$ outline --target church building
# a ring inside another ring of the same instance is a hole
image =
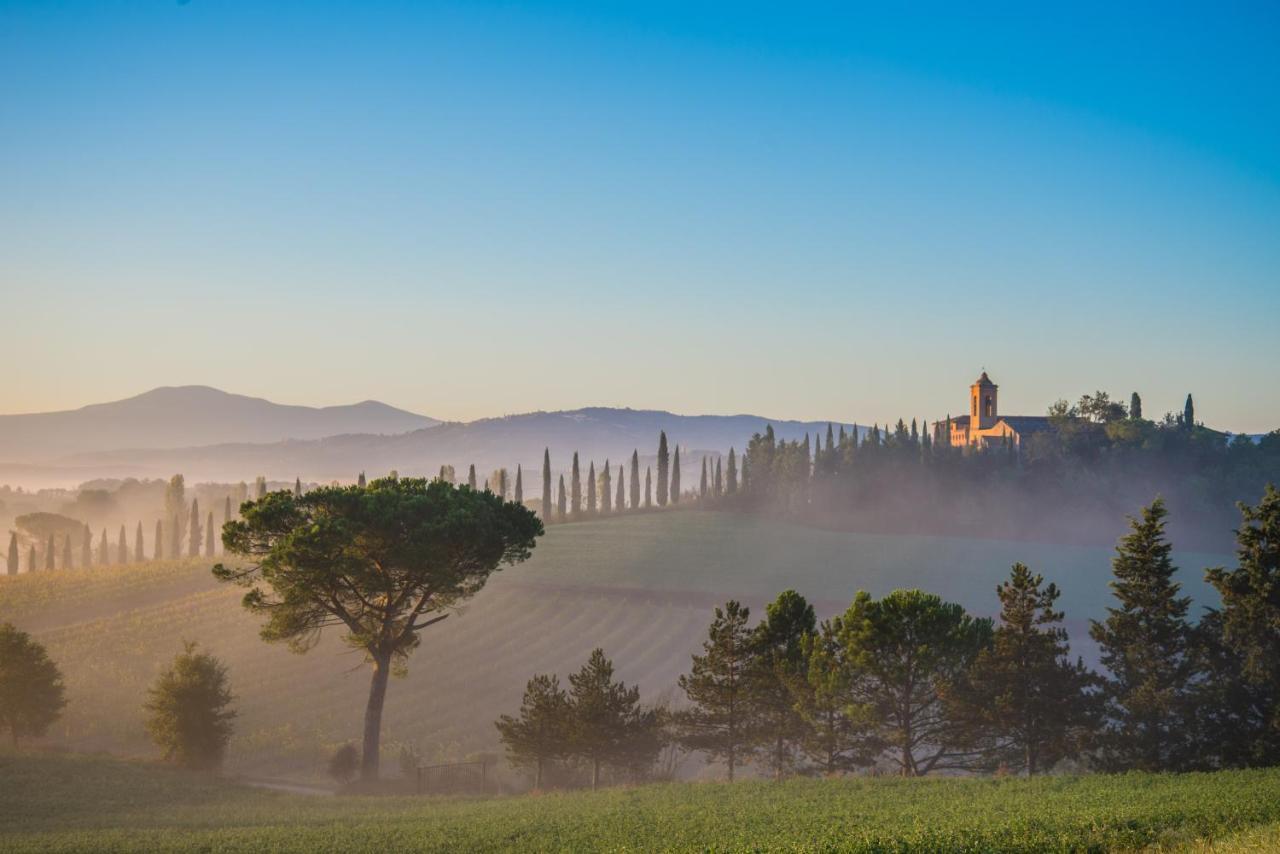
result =
[[[969,414],[934,423],[934,444],[948,444],[955,447],[998,448],[1010,442],[1016,450],[1032,434],[1049,429],[1050,423],[1046,416],[1018,416],[1000,415],[998,407],[998,387],[984,371],[970,387],[969,402]]]

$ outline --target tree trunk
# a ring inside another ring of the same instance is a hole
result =
[[[540,756],[536,761],[535,772],[535,784],[534,788],[537,790],[542,790],[543,774],[543,760]]]
[[[380,733],[382,714],[390,670],[390,653],[376,653],[373,660],[373,673],[364,721],[361,779],[366,782],[377,781],[379,772]]]
[[[598,757],[593,757],[592,764],[592,789],[593,791],[598,789],[600,773],[600,761]]]

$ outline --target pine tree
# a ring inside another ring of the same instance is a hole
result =
[[[564,480],[564,476],[562,473],[559,477],[557,501],[557,517],[559,521],[564,521],[566,517],[566,493]]]
[[[1097,727],[1096,705],[1089,691],[1097,680],[1079,660],[1071,662],[1067,631],[1062,625],[1064,614],[1055,608],[1060,592],[1052,582],[1045,587],[1042,576],[1032,574],[1024,564],[1015,563],[1009,579],[996,587],[1001,606],[1000,623],[994,632],[992,646],[980,652],[969,673],[952,698],[952,713],[968,725],[975,741],[989,750],[989,767],[1006,767],[1033,775],[1047,771],[1060,760],[1079,756],[1086,736]]]
[[[591,769],[592,789],[598,788],[603,766],[651,765],[661,745],[657,740],[657,720],[654,711],[642,709],[639,702],[639,689],[614,680],[614,666],[598,647],[578,672],[569,676],[570,738],[571,754],[583,760]],[[636,755],[647,744],[651,751],[648,763]]]
[[[651,467],[646,467],[644,487],[644,508],[652,508],[652,495],[651,472]]]
[[[738,472],[734,448],[730,447],[727,466],[727,479],[725,483],[725,490],[727,494],[731,495],[737,492],[738,488]],[[719,462],[717,462],[717,470],[719,467]]]
[[[731,599],[723,608],[717,607],[700,655],[693,655],[690,673],[679,677],[678,683],[693,707],[679,714],[677,720],[682,742],[687,748],[703,752],[709,761],[723,759],[726,763],[729,782],[734,780],[736,769],[750,759],[757,729],[751,715],[750,678],[753,650],[748,608]]]
[[[138,521],[135,534],[134,562],[140,563],[145,562],[144,539],[142,522]]]
[[[19,574],[19,553],[16,532],[11,531],[11,535],[8,549],[7,562],[7,572],[10,576]]]
[[[544,520],[549,520],[551,516],[552,497],[551,476],[549,447],[544,450],[544,459],[542,469],[542,514]]]
[[[854,689],[858,676],[856,665],[848,660],[842,639],[843,623],[839,616],[822,623],[817,631],[803,638],[804,679],[795,683],[796,710],[808,726],[801,733],[800,748],[822,774],[829,776],[871,766],[887,745],[877,735],[877,715],[874,706],[856,695]]]
[[[582,496],[579,461],[577,452],[575,451],[572,458],[570,488],[570,510],[572,518],[578,518],[581,514],[581,506]]]
[[[617,477],[616,493],[614,503],[617,512],[622,512],[625,506],[624,487],[623,466],[620,464]]]
[[[128,554],[129,556],[126,526],[122,524],[119,531],[117,554],[117,562],[122,565],[127,564],[129,559]]]
[[[670,463],[667,438],[664,431],[660,431],[657,459],[657,505],[664,508],[668,501],[668,497],[670,478]]]
[[[631,459],[630,482],[630,509],[634,510],[639,508],[641,500],[638,454],[638,450],[633,449],[633,454]]]
[[[201,521],[197,499],[193,499],[191,506],[189,524],[189,534],[188,557],[199,557],[202,542]],[[300,497],[300,492],[295,492],[295,497]]]
[[[1171,559],[1172,548],[1165,537],[1166,508],[1159,498],[1143,510],[1140,519],[1130,519],[1130,533],[1121,538],[1112,562],[1114,578],[1110,585],[1119,607],[1108,608],[1108,617],[1103,622],[1091,621],[1090,637],[1099,645],[1101,662],[1110,672],[1103,689],[1107,724],[1103,737],[1103,763],[1113,770],[1135,769],[1149,771],[1176,770],[1186,762],[1189,717],[1188,692],[1196,671],[1188,648],[1192,629],[1186,618],[1191,598],[1178,595],[1181,585],[1172,580],[1176,570]]]
[[[813,633],[816,627],[814,609],[795,590],[787,590],[766,607],[766,617],[752,633],[752,650],[750,695],[753,712],[761,727],[761,749],[776,779],[780,779],[795,768],[797,747],[805,736],[806,724],[796,708],[795,687],[805,676],[803,638]]]
[[[1142,402],[1139,393],[1135,391],[1131,395],[1130,405],[1128,414],[1131,419],[1138,420],[1142,419]]]
[[[699,497],[702,501],[706,501],[708,497],[708,485],[707,458],[704,454],[701,463],[701,470],[699,486]]]
[[[597,486],[594,466],[594,462],[590,462],[587,477],[586,512],[589,516],[596,512],[597,505],[596,500]]]
[[[45,553],[45,570],[53,570],[56,568],[55,559],[56,551],[55,534],[50,533]],[[105,528],[104,530],[104,539],[105,537]]]
[[[161,520],[157,520],[155,528],[154,543],[153,549],[154,559],[158,561],[162,559],[164,555],[163,546],[163,525]]]
[[[1183,425],[1185,430],[1191,430],[1195,425],[1195,417],[1194,406],[1191,393],[1189,393],[1186,398],[1183,415]]]
[[[64,535],[63,554],[62,560],[64,569],[71,569],[73,565],[72,560],[72,544],[70,534]]]
[[[611,467],[608,459],[606,459],[601,471],[599,478],[600,507],[601,513],[606,515],[612,513],[612,502]]]
[[[470,489],[475,490],[477,489],[477,477],[474,463],[469,465],[468,478],[468,485]]]
[[[673,454],[670,484],[670,503],[674,505],[678,503],[680,495],[681,486],[680,482],[681,478],[680,453],[678,443]]]
[[[205,555],[211,557],[215,555],[215,533],[213,512],[209,511],[207,515],[207,520],[205,534]]]
[[[561,688],[557,676],[553,675],[536,675],[527,683],[518,717],[501,715],[495,724],[506,750],[509,763],[515,768],[532,768],[534,772],[534,790],[543,788],[546,767],[552,762],[566,757],[570,749],[571,710],[567,693]]]

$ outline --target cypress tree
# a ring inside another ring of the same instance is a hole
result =
[[[611,467],[608,458],[606,460],[600,474],[600,506],[602,514],[610,514],[612,510]]]
[[[560,521],[564,521],[566,517],[566,493],[564,480],[564,476],[562,473],[559,477],[557,500],[557,516]]]
[[[624,508],[624,487],[623,466],[620,464],[617,479],[615,502],[616,511],[621,513]]]
[[[86,524],[83,529],[81,552],[81,562],[82,568],[87,568],[91,567],[93,563],[92,548],[92,536],[90,530]]]
[[[64,535],[63,554],[63,569],[71,569],[73,565],[72,562],[72,544],[70,534]]]
[[[1166,507],[1160,498],[1142,510],[1141,519],[1130,518],[1130,533],[1120,539],[1113,562],[1114,580],[1109,584],[1120,606],[1108,608],[1108,617],[1103,622],[1091,621],[1090,636],[1100,647],[1100,660],[1110,673],[1103,690],[1107,725],[1103,734],[1104,764],[1114,770],[1174,771],[1185,763],[1189,717],[1189,687],[1195,675],[1195,664],[1189,652],[1192,628],[1186,619],[1191,597],[1179,596],[1181,585],[1172,579],[1176,571],[1171,559],[1172,548],[1165,536]]]
[[[673,456],[670,483],[670,503],[674,505],[678,503],[680,494],[681,466],[680,468],[679,447],[677,443]]]
[[[646,467],[644,487],[644,508],[652,508],[651,467]]]
[[[169,549],[170,559],[175,560],[181,558],[181,545],[179,533],[181,526],[181,522],[179,517],[175,516],[172,522],[172,525]]]
[[[300,477],[297,477],[295,481],[294,494],[295,497],[302,497],[302,487]]]
[[[143,529],[142,523],[139,521],[136,528],[135,537],[134,562],[141,563],[145,561]]]
[[[358,476],[357,482],[357,486],[362,489],[366,487],[366,476],[364,471],[361,471]]]
[[[17,575],[19,571],[19,553],[16,532],[11,532],[11,536],[8,549],[7,562],[7,571],[9,575]]]
[[[477,489],[477,477],[474,463],[469,465],[468,480],[468,485],[470,489],[475,490]]]
[[[520,464],[517,465],[517,473],[514,486],[514,502],[523,505],[522,469]]]
[[[596,494],[597,490],[594,463],[593,461],[589,463],[589,469],[587,477],[586,512],[589,516],[596,512]]]
[[[199,557],[202,542],[201,521],[197,499],[193,499],[190,512],[188,553],[188,557]],[[300,498],[301,492],[295,489],[295,496]]]
[[[721,461],[718,457],[715,464],[715,469],[713,483],[713,494],[717,499],[721,497],[723,493],[723,485]]]
[[[157,561],[163,559],[164,554],[163,547],[163,524],[161,520],[156,520],[153,549],[153,559]]]
[[[104,566],[109,565],[111,561],[106,529],[102,528],[98,549],[98,563]]]
[[[1183,424],[1185,429],[1190,430],[1195,426],[1195,415],[1192,395],[1189,393],[1186,398],[1183,415]]]
[[[544,459],[542,469],[542,513],[544,521],[551,519],[552,494],[550,462],[549,453],[549,447],[544,450]]]
[[[658,506],[663,507],[667,504],[668,498],[670,471],[670,463],[667,438],[664,431],[660,431],[657,459],[657,500]]]
[[[45,556],[45,570],[54,570],[56,567],[55,560],[56,550],[55,535],[51,533],[48,540]]]
[[[223,521],[224,525],[231,521],[232,515],[232,506],[231,497],[229,494],[225,500]]]
[[[707,457],[704,455],[701,462],[701,470],[699,488],[699,498],[704,501],[708,498],[708,485],[707,462]]]
[[[256,500],[260,500],[265,497],[267,490],[267,484],[265,476],[259,475],[255,481]]]
[[[205,536],[205,556],[212,557],[215,553],[215,534],[213,512],[209,511],[207,518]]]
[[[570,510],[572,518],[577,518],[581,513],[581,506],[582,496],[579,461],[576,450],[573,455],[571,469],[570,494]]]
[[[631,460],[630,483],[630,509],[634,510],[639,508],[641,500],[638,454],[638,450],[633,448],[633,454]]]
[[[37,555],[35,545],[33,544],[29,547],[28,560],[28,572],[37,572]]]
[[[1131,394],[1129,413],[1129,418],[1137,420],[1142,419],[1142,403],[1140,395],[1136,391]]]
[[[120,527],[117,550],[117,562],[122,565],[128,564],[128,547],[126,526],[123,523]]]
[[[741,459],[741,463],[739,475],[740,487],[741,491],[745,493],[749,491],[750,484],[748,462],[746,454]]]
[[[727,472],[727,481],[725,482],[726,494],[732,494],[736,493],[738,486],[738,474],[734,448],[731,447],[728,455]]]

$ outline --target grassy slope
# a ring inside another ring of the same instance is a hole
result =
[[[1064,586],[1067,613],[1078,621],[1098,614],[1105,601],[1108,552],[1031,544],[832,533],[723,514],[682,511],[552,527],[527,565],[503,571],[465,610],[428,631],[405,679],[392,681],[383,731],[391,756],[397,742],[415,743],[431,758],[449,759],[496,746],[491,720],[517,706],[524,683],[532,673],[575,669],[598,644],[614,658],[623,679],[639,683],[648,698],[672,687],[702,639],[711,605],[733,595],[755,605],[791,586],[819,602],[823,614],[844,606],[860,586],[879,594],[899,586],[921,586],[955,599],[980,612],[991,612],[994,586],[1015,559],[1024,560]],[[232,770],[265,775],[318,776],[335,745],[358,735],[368,679],[359,657],[332,635],[304,657],[257,639],[257,620],[239,607],[240,590],[214,583],[204,562],[183,562],[0,578],[0,616],[36,633],[65,672],[71,704],[50,740],[73,748],[149,756],[139,709],[147,686],[185,638],[197,641],[227,661],[240,713],[230,761]],[[1192,579],[1210,558],[1185,560]]]
[[[683,784],[532,797],[471,800],[392,798],[319,798],[251,790],[149,765],[75,756],[0,757],[0,849],[15,850],[385,851],[390,850],[815,850],[1010,851],[1094,850],[1159,846],[1162,850],[1201,849],[1219,840],[1223,850],[1241,850],[1253,840],[1271,840],[1280,817],[1280,771],[1223,772],[1216,774],[986,780],[971,779],[903,780],[892,779],[798,780],[785,783]]]

